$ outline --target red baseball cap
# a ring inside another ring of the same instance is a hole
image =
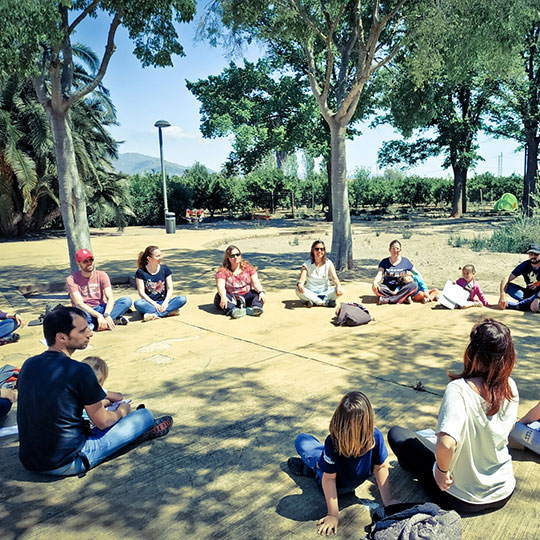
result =
[[[89,258],[93,258],[93,254],[87,249],[81,249],[77,251],[76,256],[76,263],[80,263]]]

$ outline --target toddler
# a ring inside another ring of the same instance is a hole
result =
[[[474,265],[468,264],[462,268],[462,277],[457,280],[456,284],[469,291],[469,298],[464,304],[459,306],[460,308],[479,307],[483,306],[487,307],[489,305],[478,283],[475,279],[476,271]],[[475,297],[478,297],[478,301],[475,301]]]

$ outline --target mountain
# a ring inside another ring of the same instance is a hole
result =
[[[112,162],[116,172],[122,172],[129,175],[150,172],[160,172],[161,168],[160,159],[137,153],[124,153],[119,155],[118,160]],[[189,167],[170,162],[165,159],[165,168],[168,176],[178,175],[182,175],[185,170],[189,168]]]

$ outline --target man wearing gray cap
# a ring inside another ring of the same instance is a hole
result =
[[[540,291],[540,243],[534,243],[529,246],[527,252],[529,259],[521,263],[512,271],[510,275],[501,280],[500,291],[499,306],[503,309],[507,308],[522,311],[531,311],[536,312],[540,311],[540,301],[539,297]],[[511,282],[518,276],[522,276],[527,287],[523,287]],[[518,302],[509,302],[507,295],[510,296]]]

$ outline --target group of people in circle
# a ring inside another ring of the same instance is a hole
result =
[[[459,374],[451,374],[440,409],[435,442],[432,446],[410,429],[394,426],[386,437],[402,468],[412,473],[434,501],[444,508],[451,508],[465,514],[496,510],[505,505],[515,491],[515,481],[508,445],[509,437],[534,441],[528,447],[540,453],[539,437],[522,434],[529,423],[540,420],[540,403],[516,423],[518,407],[518,389],[511,376],[517,358],[510,328],[491,318],[473,325],[463,359],[463,368]],[[352,391],[342,398],[330,422],[329,434],[323,444],[310,434],[299,434],[294,443],[300,457],[288,459],[290,473],[314,477],[325,494],[328,515],[318,522],[318,533],[327,535],[337,532],[339,521],[338,496],[352,491],[374,473],[384,506],[397,502],[390,489],[387,450],[383,434],[375,428],[373,407],[364,392]],[[31,359],[36,370],[41,356],[52,362],[59,362],[67,372],[72,369],[66,362],[73,351],[87,346],[92,330],[112,330],[118,325],[126,325],[125,314],[132,301],[126,296],[115,300],[107,273],[96,270],[93,253],[83,248],[75,256],[80,269],[66,280],[73,307],[50,318],[45,326],[49,351]],[[231,244],[225,251],[222,264],[215,275],[217,292],[214,299],[215,308],[234,319],[262,315],[266,296],[255,267],[243,258],[241,249]],[[174,294],[171,269],[163,263],[160,249],[152,244],[139,254],[135,281],[140,298],[133,303],[145,322],[176,315],[186,302],[186,296]],[[401,243],[395,239],[390,245],[390,256],[380,261],[372,287],[381,304],[397,304],[411,301],[428,302],[435,298],[410,260],[401,255]],[[302,265],[296,288],[297,297],[308,306],[334,307],[344,291],[333,263],[327,257],[324,242],[318,240],[312,243],[309,257]],[[540,244],[531,244],[528,251],[529,259],[517,267],[501,283],[500,306],[536,311],[540,286]],[[98,442],[117,424],[133,425],[130,406],[122,405],[118,417],[99,412],[105,395],[99,384],[93,387],[91,417],[105,419],[83,448],[95,453],[93,459],[74,453],[70,462],[53,468],[32,469],[48,474],[76,474],[99,463],[105,457]],[[133,411],[144,420],[130,436],[131,440],[145,440],[167,433],[173,423],[170,417],[154,419],[150,413]],[[471,305],[488,305],[470,265],[466,265],[457,283],[469,291]],[[1,413],[6,413],[17,395],[0,395]],[[4,315],[15,329],[25,323],[18,314]],[[120,428],[110,431],[116,445],[124,444]],[[38,387],[40,379],[29,375],[30,365],[20,373]],[[79,377],[94,380],[91,371],[77,369]],[[522,275],[527,287],[519,287],[512,282]],[[506,294],[512,295],[518,302],[509,303]]]

